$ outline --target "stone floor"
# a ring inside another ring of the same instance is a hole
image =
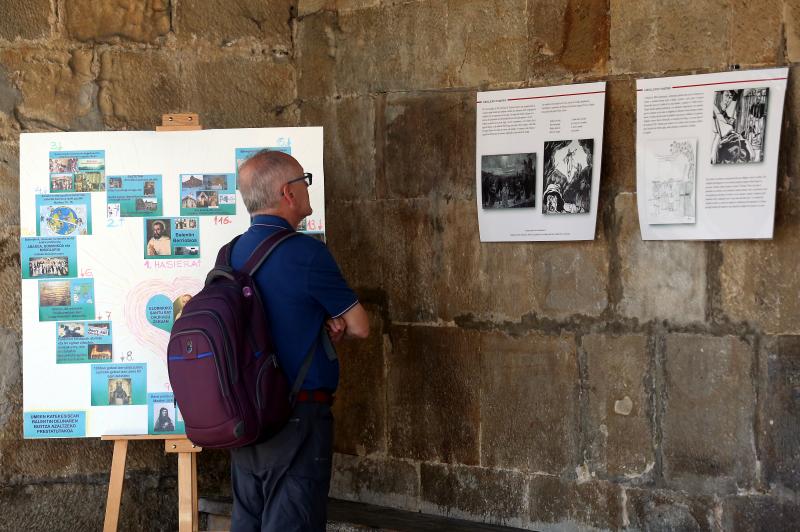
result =
[[[360,532],[365,530],[378,531],[419,531],[490,532],[508,532],[521,529],[472,522],[468,521],[399,510],[360,503],[331,499],[329,503],[327,532]],[[201,498],[199,502],[200,522],[200,530],[219,532],[229,530],[230,524],[231,501],[213,500]]]

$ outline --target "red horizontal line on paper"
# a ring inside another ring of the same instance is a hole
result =
[[[786,77],[780,77],[774,78],[753,79],[732,81],[718,82],[695,84],[691,84],[675,86],[670,87],[673,89],[686,88],[717,85],[749,83],[771,81],[786,80]]]
[[[505,101],[515,101],[535,99],[549,98],[558,97],[573,96],[604,93],[607,91],[597,91],[574,93],[567,93],[551,95],[534,96],[528,97],[513,98],[509,98]],[[487,103],[483,101],[477,101],[478,104]]]

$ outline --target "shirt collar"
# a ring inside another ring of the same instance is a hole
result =
[[[269,225],[278,226],[288,229],[293,229],[290,225],[288,221],[281,217],[273,215],[260,214],[255,216],[251,218],[251,225],[261,224],[265,224]]]

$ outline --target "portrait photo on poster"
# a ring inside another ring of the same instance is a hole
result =
[[[714,92],[712,110],[712,135],[711,164],[720,164],[761,163],[764,159],[765,137],[769,88],[728,89]]]
[[[536,153],[519,153],[515,154],[482,155],[481,160],[481,185],[482,209],[525,208],[535,207],[536,171],[536,165],[537,157]]]
[[[566,140],[548,141],[544,143],[543,195],[542,204],[542,213],[547,214],[580,214],[590,212],[592,185],[594,139],[581,139],[579,140]]]

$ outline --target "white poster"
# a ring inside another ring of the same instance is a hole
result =
[[[535,241],[594,240],[598,205],[605,96],[605,82],[477,93],[476,162],[476,181],[478,216],[481,241]]]
[[[291,153],[314,178],[309,190],[313,214],[301,223],[301,230],[323,239],[325,230],[322,128],[274,128],[169,132],[23,133],[20,142],[20,205],[23,347],[23,392],[24,434],[25,438],[88,437],[117,434],[182,434],[184,421],[173,400],[167,370],[167,344],[172,324],[186,303],[202,286],[207,272],[213,267],[219,247],[249,227],[249,218],[237,186],[237,167],[249,156],[263,148]]]
[[[773,233],[777,167],[783,106],[788,68],[744,71],[642,80],[637,80],[637,177],[638,207],[642,238],[646,240],[675,240],[754,239],[771,238]]]

